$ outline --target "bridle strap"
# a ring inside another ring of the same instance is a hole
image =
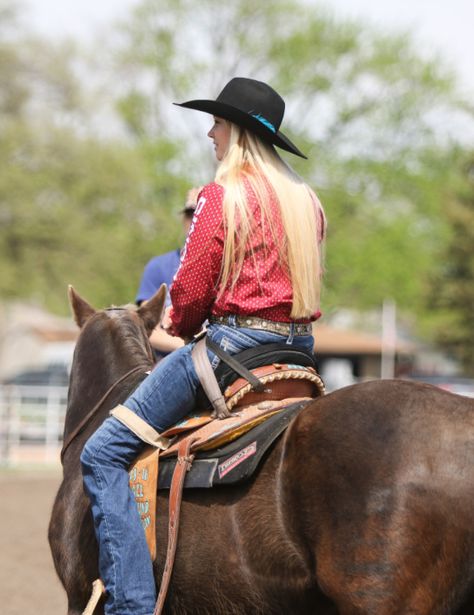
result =
[[[127,372],[111,385],[97,403],[82,420],[79,424],[69,435],[64,441],[60,456],[61,462],[63,464],[64,455],[68,447],[77,436],[85,427],[94,416],[105,401],[118,385],[128,378],[130,376],[139,371],[143,371],[143,366],[137,366]]]

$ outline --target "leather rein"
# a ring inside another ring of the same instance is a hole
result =
[[[108,397],[115,390],[117,386],[129,377],[139,371],[143,371],[143,366],[136,366],[123,375],[111,385],[96,404],[80,422],[78,426],[72,431],[64,441],[60,456],[61,462],[63,465],[63,460],[66,450],[78,435],[86,426],[95,415]]]

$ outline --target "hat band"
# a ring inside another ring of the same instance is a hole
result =
[[[259,114],[253,114],[251,115],[274,133],[276,134],[276,129],[273,124],[261,115]]]

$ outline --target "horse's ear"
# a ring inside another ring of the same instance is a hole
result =
[[[166,284],[162,284],[152,297],[139,307],[138,311],[137,311],[143,322],[149,335],[162,319],[167,291]]]
[[[68,291],[69,301],[71,306],[76,324],[81,328],[90,317],[96,313],[95,309],[77,294],[73,287],[69,284]]]

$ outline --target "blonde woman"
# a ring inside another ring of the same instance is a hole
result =
[[[173,335],[191,339],[208,320],[207,336],[231,354],[262,344],[280,342],[313,351],[311,323],[318,318],[321,272],[321,242],[324,235],[324,215],[316,195],[279,156],[275,146],[299,156],[305,157],[279,129],[284,113],[285,102],[269,85],[252,79],[233,78],[215,100],[193,100],[180,105],[214,115],[214,123],[208,135],[212,140],[219,165],[215,180],[201,190],[178,270],[171,288],[172,305],[164,315],[162,326]],[[109,417],[86,443],[81,457],[85,487],[91,501],[100,555],[100,573],[107,590],[105,613],[109,615],[152,615],[155,605],[155,584],[151,561],[135,503],[128,486],[128,468],[145,444],[115,417]],[[123,404],[160,432],[176,422],[192,409],[199,383],[191,357],[192,342],[164,358]],[[208,351],[214,368],[219,362],[216,356]]]

